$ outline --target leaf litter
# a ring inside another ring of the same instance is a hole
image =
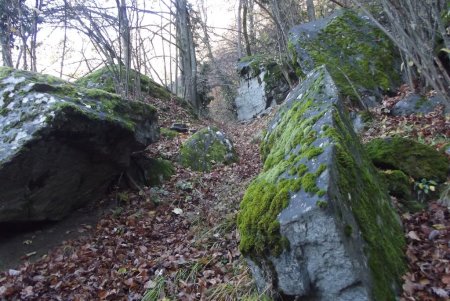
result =
[[[145,187],[138,191],[113,192],[109,197],[111,202],[118,202],[118,207],[102,217],[94,227],[78,227],[83,236],[76,239],[63,241],[59,247],[53,249],[33,263],[24,258],[23,264],[15,269],[0,273],[0,299],[17,300],[237,300],[251,294],[258,296],[251,278],[238,250],[239,237],[236,231],[235,220],[241,198],[249,181],[259,172],[261,165],[259,154],[258,139],[254,139],[255,133],[261,133],[270,116],[245,124],[217,124],[234,142],[240,162],[229,165],[219,165],[208,173],[194,172],[177,164],[178,149],[190,134],[180,134],[173,139],[161,137],[160,141],[149,146],[147,151],[151,157],[160,157],[173,161],[176,171],[172,178],[158,187]],[[160,126],[168,127],[175,122],[186,123],[194,131],[215,121],[196,119],[174,99],[169,102],[156,99],[148,99],[161,113]]]
[[[126,191],[127,198],[121,198],[120,206],[105,216],[92,229],[80,227],[84,235],[77,239],[65,241],[32,264],[26,259],[19,267],[0,273],[0,298],[8,300],[239,300],[251,296],[256,300],[260,299],[238,249],[239,236],[236,231],[235,220],[240,201],[249,182],[260,171],[261,165],[258,147],[260,136],[267,123],[273,114],[246,124],[226,123],[216,123],[234,142],[241,161],[227,166],[219,165],[209,173],[194,172],[176,164],[179,146],[190,134],[180,134],[172,140],[162,136],[160,141],[150,146],[147,152],[152,156],[170,160],[175,164],[176,172],[171,179],[158,187],[144,188],[140,192]],[[409,269],[403,277],[401,301],[430,300],[450,300],[450,233],[449,210],[433,200],[422,212],[402,214],[407,246],[405,253]],[[414,139],[440,148],[448,141],[450,134],[450,122],[440,108],[428,114],[395,117],[389,115],[390,108],[410,91],[403,86],[398,96],[385,98],[382,105],[371,110],[372,118],[361,138],[366,142],[376,137],[400,136]],[[195,130],[214,122],[210,120],[202,121],[196,119],[174,99],[167,101],[148,99],[159,109],[161,126],[168,127],[174,122],[185,123]],[[110,196],[113,201],[118,199],[117,193]]]

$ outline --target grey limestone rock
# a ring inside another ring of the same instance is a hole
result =
[[[280,66],[273,62],[267,62],[258,57],[250,57],[245,60],[238,63],[238,71],[240,75],[240,83],[235,101],[238,120],[242,121],[249,120],[262,113],[273,104],[282,102],[286,96],[289,90],[289,86],[281,73]]]
[[[246,258],[259,289],[268,292],[273,298],[283,300],[334,300],[339,301],[362,300],[394,300],[405,265],[403,255],[404,238],[399,218],[391,204],[386,190],[381,182],[375,169],[365,153],[354,131],[337,89],[326,69],[322,67],[312,71],[303,82],[288,95],[286,103],[269,127],[261,146],[264,163],[263,171],[251,184],[245,194],[238,217],[238,226],[241,238],[240,249]]]
[[[449,115],[450,113],[450,104],[444,99],[436,95],[429,98],[415,94],[411,94],[398,102],[394,106],[391,111],[391,114],[395,116],[407,116],[413,114],[426,114],[431,112],[439,106],[443,106],[444,114]]]

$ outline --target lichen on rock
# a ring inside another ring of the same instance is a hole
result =
[[[5,68],[0,68],[0,108],[2,112],[0,116],[0,181],[3,187],[0,191],[0,222],[16,222],[60,219],[76,208],[95,198],[103,195],[113,179],[127,169],[132,152],[142,149],[159,137],[156,111],[154,107],[141,102],[124,100],[117,95],[97,89],[88,89],[76,86],[51,76]]]
[[[263,171],[250,185],[244,196],[238,218],[238,227],[241,239],[240,250],[246,257],[260,290],[271,286],[273,297],[290,298],[298,297],[310,300],[394,300],[405,265],[403,250],[405,243],[400,221],[391,204],[386,189],[353,130],[335,84],[324,67],[312,71],[301,84],[289,94],[286,104],[270,126],[261,145],[264,167]]]
[[[192,168],[193,170],[202,171],[209,171],[214,164],[221,163],[228,164],[237,161],[237,155],[230,140],[226,138],[223,132],[222,132],[215,127],[210,126],[200,130],[191,137],[181,146],[180,153],[180,161],[183,166]]]

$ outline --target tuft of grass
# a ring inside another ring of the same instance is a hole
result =
[[[148,289],[145,293],[141,301],[157,301],[164,297],[165,282],[165,278],[162,276],[157,276],[155,280],[154,279],[155,284],[153,288]]]
[[[249,301],[268,301],[272,300],[263,292],[259,293],[253,280],[250,275],[250,271],[242,261],[239,265],[241,268],[238,274],[231,278],[229,282],[218,285],[212,287],[206,292],[205,301],[232,301],[236,300]]]

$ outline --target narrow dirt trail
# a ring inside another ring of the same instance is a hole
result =
[[[174,139],[163,138],[149,147],[150,155],[171,160],[176,168],[176,172],[169,181],[158,187],[145,188],[140,191],[115,192],[110,197],[111,202],[118,202],[119,206],[109,211],[94,226],[78,225],[78,230],[85,233],[81,237],[66,240],[33,263],[25,262],[15,268],[0,273],[0,299],[13,300],[141,300],[145,295],[145,300],[159,300],[165,297],[171,300],[236,300],[254,293],[253,285],[244,266],[237,247],[238,235],[235,228],[235,221],[240,201],[248,183],[259,172],[260,164],[257,136],[265,126],[267,119],[260,119],[245,125],[234,123],[223,124],[212,121],[192,119],[189,114],[175,103],[157,103],[161,111],[160,122],[163,127],[177,121],[188,123],[193,130],[213,123],[223,130],[234,142],[240,161],[228,166],[218,166],[209,173],[194,172],[177,165],[178,148],[189,135],[180,135]]]

